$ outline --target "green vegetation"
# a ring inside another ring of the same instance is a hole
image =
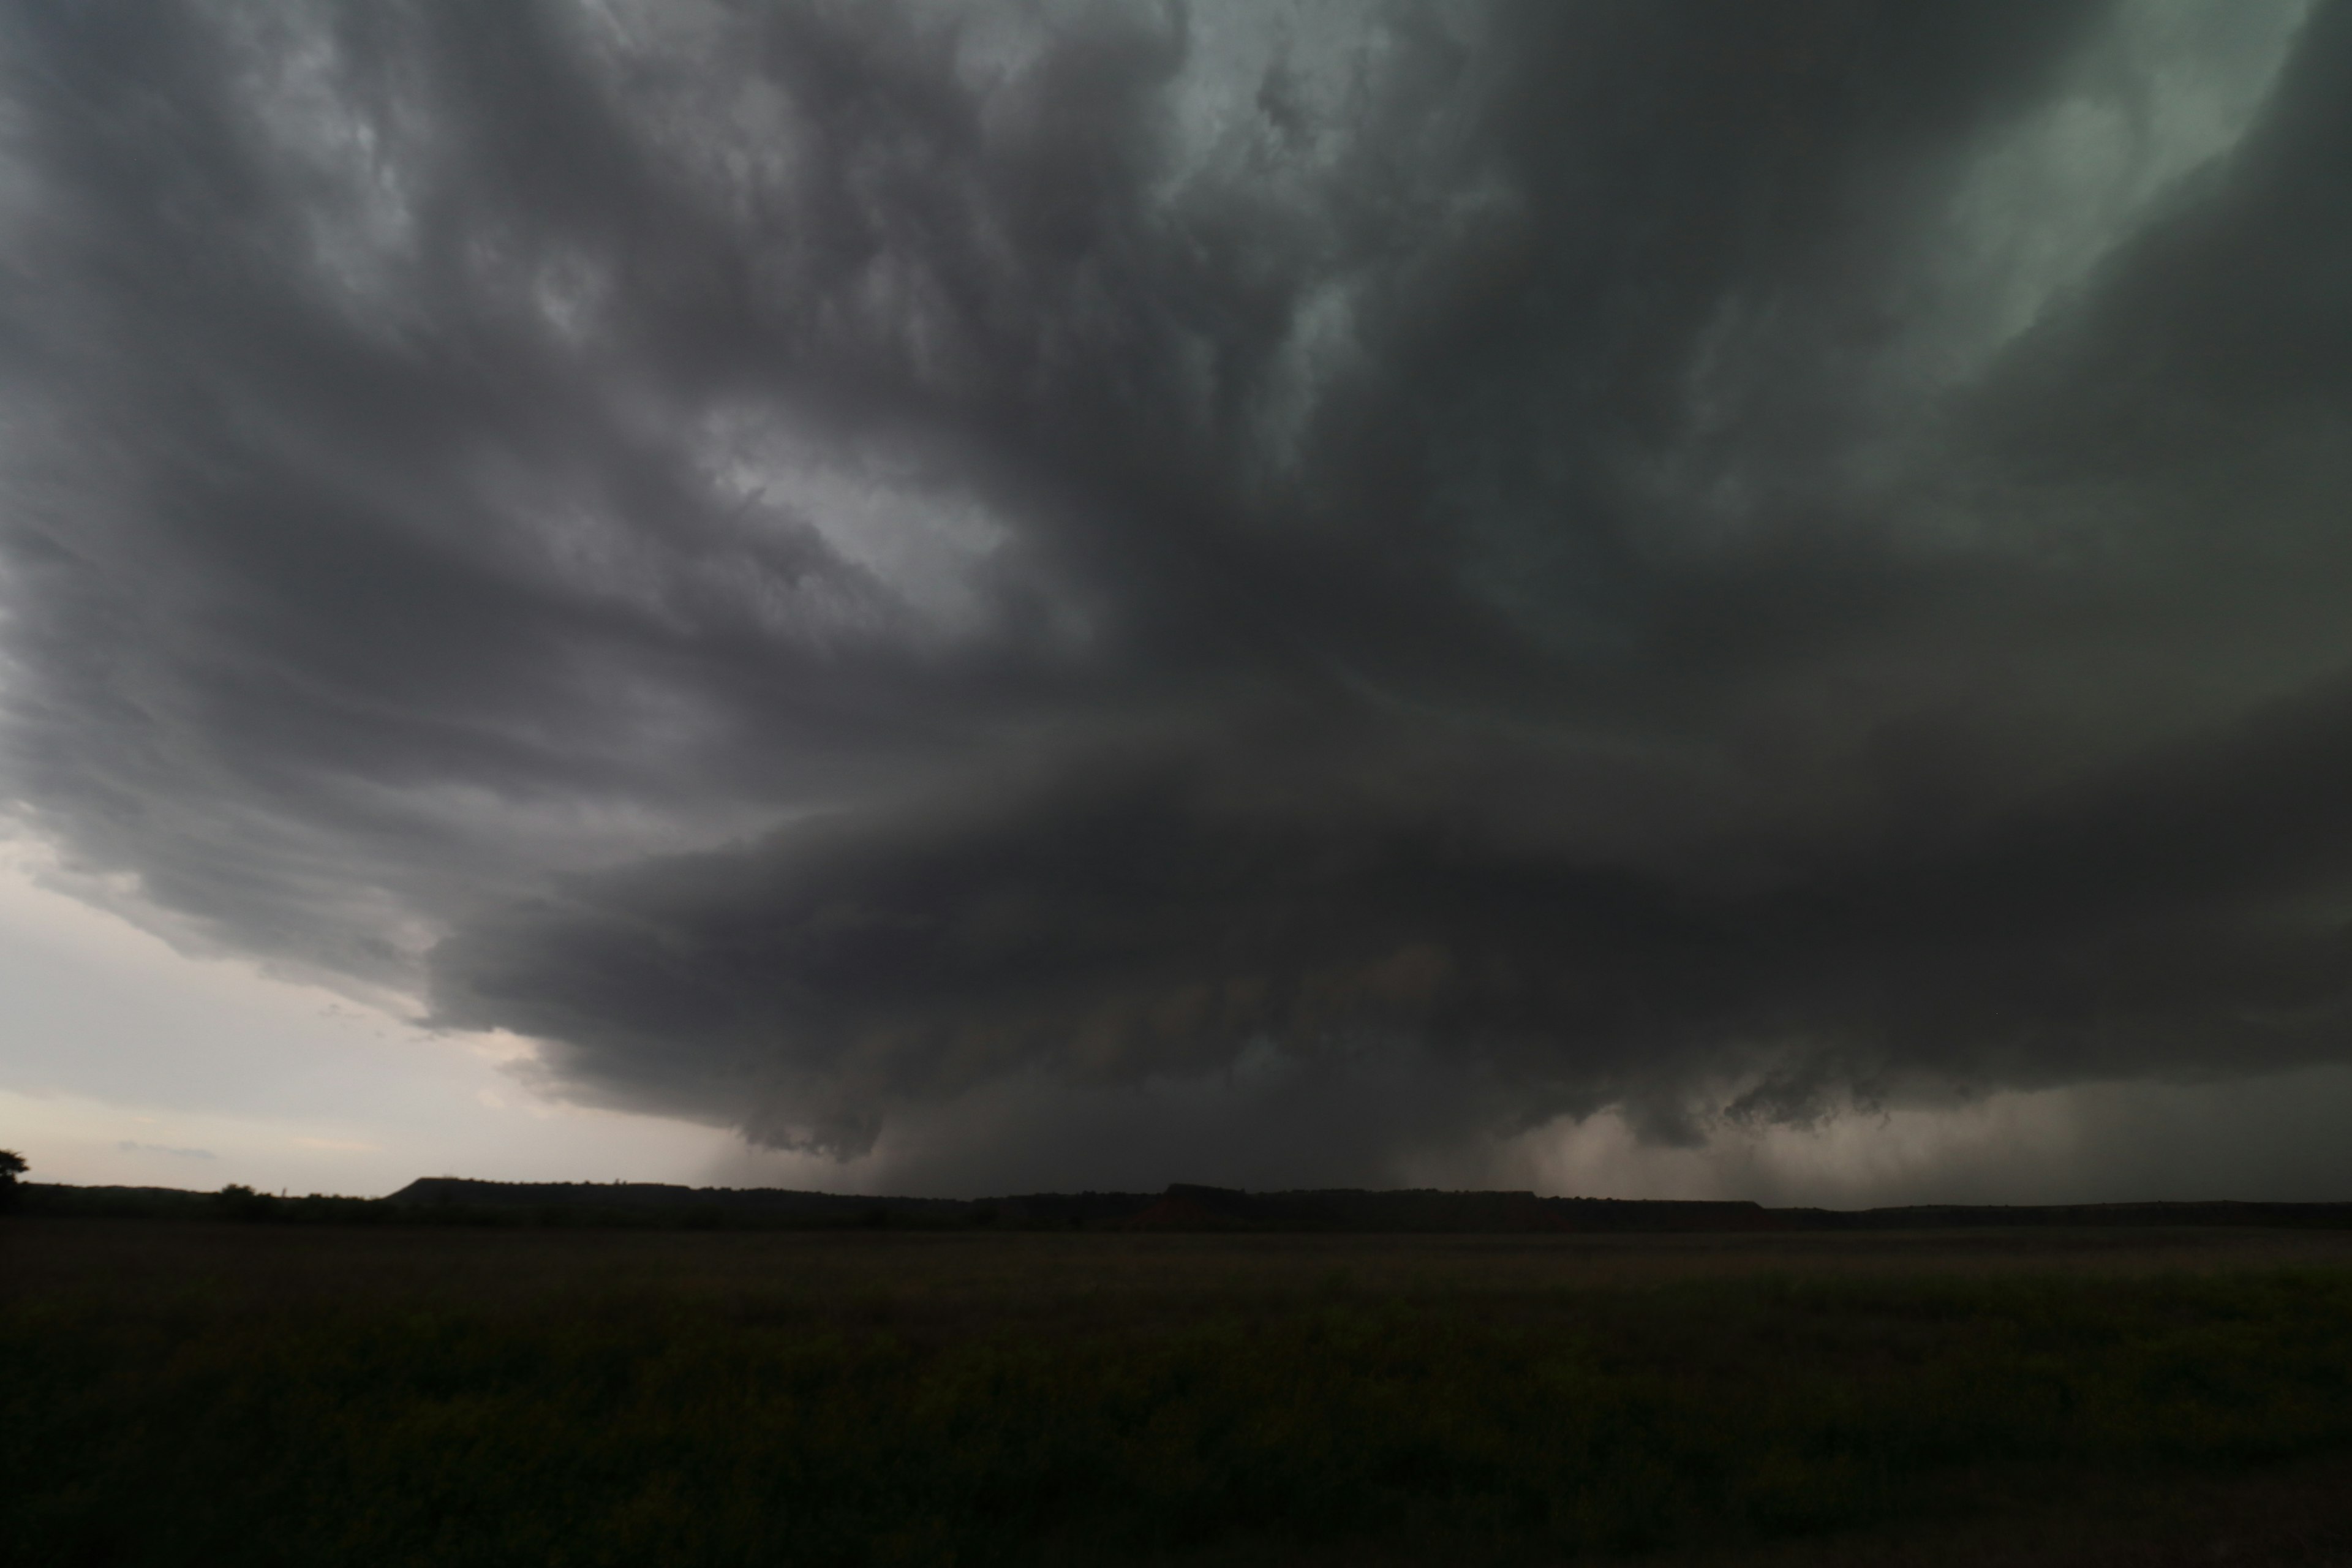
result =
[[[2243,1473],[2352,1450],[2352,1269],[2330,1264],[2134,1272],[1948,1266],[1896,1274],[1820,1267],[1831,1255],[1749,1253],[1738,1267],[1653,1268],[1643,1259],[1713,1258],[1697,1250],[1244,1242],[1190,1237],[394,1232],[24,1221],[9,1232],[15,1269],[0,1310],[0,1551],[23,1563],[958,1564],[1177,1561],[1521,1562],[1811,1539],[1855,1528],[1937,1526],[2105,1488]]]

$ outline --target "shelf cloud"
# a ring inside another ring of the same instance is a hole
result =
[[[1087,1175],[1110,1127],[1255,1151],[1299,1178],[1373,1178],[1401,1157],[1613,1108],[1650,1141],[2071,1083],[2217,1081],[2352,1059],[2352,4],[2251,0],[1366,5],[710,4],[62,6],[0,4],[1,791],[82,880],[180,941],[400,998],[444,1026],[525,1035],[556,1092],[740,1128],[753,1142],[857,1158],[898,1127],[926,1128],[941,1181],[1019,1141]]]

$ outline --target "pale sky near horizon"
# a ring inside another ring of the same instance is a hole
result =
[[[1411,1184],[1833,1203],[2352,1195],[2352,0],[1798,0],[1101,3],[169,0],[142,13],[0,0],[0,1138],[51,1180],[375,1193],[427,1173],[933,1191]]]
[[[880,1173],[812,1156],[751,1152],[727,1129],[567,1104],[510,1068],[529,1058],[520,1041],[428,1029],[331,991],[268,976],[249,962],[188,957],[121,918],[41,886],[36,852],[0,843],[0,990],[12,1012],[0,1041],[0,1143],[30,1156],[30,1181],[211,1190],[234,1182],[265,1190],[378,1196],[430,1173],[517,1181],[645,1181],[851,1191],[898,1191]],[[2011,1095],[1981,1107],[1723,1139],[1703,1151],[1650,1152],[1615,1118],[1531,1136],[1494,1167],[1400,1170],[1396,1180],[1438,1185],[1505,1184],[1558,1194],[1749,1199],[1849,1207],[1881,1202],[2045,1202],[2313,1196],[2339,1179],[2330,1148],[2352,1110],[2352,1072],[2336,1068],[2246,1086],[2221,1139],[2197,1138],[2215,1107],[2182,1093]],[[1145,1190],[1199,1173],[1173,1164],[1126,1174]],[[2285,1134],[2255,1158],[2242,1156],[2248,1125]],[[2102,1143],[2123,1163],[2084,1161]]]
[[[722,1130],[553,1102],[503,1068],[526,1048],[494,1036],[436,1034],[328,989],[270,977],[248,960],[190,958],[119,917],[40,886],[20,847],[0,860],[0,988],[9,1016],[0,1034],[0,1143],[29,1157],[29,1180],[213,1190],[232,1182],[273,1190],[381,1195],[422,1174],[461,1173],[492,1179],[706,1181],[733,1139]]]

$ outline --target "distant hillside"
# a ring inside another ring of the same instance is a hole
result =
[[[973,1200],[851,1195],[779,1189],[692,1188],[661,1184],[509,1184],[443,1177],[418,1180],[383,1201],[423,1209],[472,1207],[548,1213],[580,1212],[688,1215],[824,1223],[867,1223],[878,1216],[901,1221],[1042,1227],[1119,1226],[1138,1228],[1420,1233],[1507,1233],[1776,1229],[1773,1212],[1747,1202],[1675,1202],[1540,1197],[1530,1192],[1336,1189],[1260,1193],[1176,1183],[1159,1194],[1095,1192],[1013,1194]]]
[[[695,1188],[664,1184],[521,1184],[439,1177],[419,1179],[382,1201],[411,1209],[481,1208],[552,1215],[584,1213],[689,1216],[760,1223],[856,1224],[877,1220],[949,1226],[1007,1223],[1017,1226],[1060,1226],[1112,1223],[1138,1215],[1160,1199],[1160,1194],[1113,1193],[1045,1194],[975,1200],[856,1195],[783,1189]]]
[[[971,1200],[853,1195],[776,1189],[693,1188],[656,1184],[511,1184],[428,1177],[383,1200],[392,1205],[558,1212],[571,1210],[712,1215],[838,1224],[886,1219],[950,1225],[997,1224],[1024,1227],[1102,1226],[1159,1230],[1233,1230],[1487,1234],[1846,1231],[1979,1227],[2225,1226],[2352,1227],[2352,1204],[2157,1203],[2061,1205],[1920,1205],[1853,1211],[1766,1207],[1748,1201],[1675,1201],[1538,1196],[1531,1192],[1331,1189],[1262,1193],[1178,1183],[1159,1193],[1027,1194]]]
[[[2352,1204],[2155,1203],[2057,1205],[1926,1205],[1850,1211],[1767,1207],[1746,1201],[1669,1201],[1539,1196],[1530,1192],[1331,1189],[1259,1193],[1181,1183],[1158,1193],[1084,1192],[1016,1194],[970,1200],[765,1189],[699,1188],[664,1184],[506,1183],[436,1176],[420,1180],[383,1199],[273,1196],[234,1186],[216,1194],[172,1189],[19,1184],[20,1211],[29,1215],[258,1220],[347,1224],[425,1224],[810,1229],[855,1227],[1429,1234],[1576,1234],[1839,1232],[2036,1227],[2240,1226],[2352,1229]]]

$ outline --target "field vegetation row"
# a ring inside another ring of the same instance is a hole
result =
[[[2352,1268],[2232,1256],[2221,1267],[2047,1267],[1948,1242],[1902,1270],[1822,1267],[1851,1253],[1342,1243],[1271,1238],[348,1233],[17,1220],[5,1226],[8,1288],[0,1293],[0,1545],[23,1563],[944,1564],[1265,1561],[1531,1563],[1819,1542],[1866,1531],[1939,1531],[2103,1489],[2146,1492],[2352,1455]]]

